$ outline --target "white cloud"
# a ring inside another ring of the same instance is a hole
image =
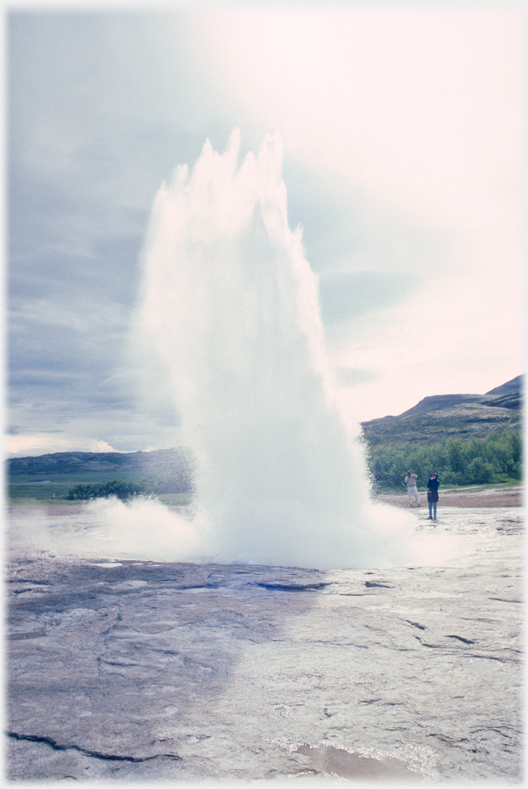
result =
[[[7,454],[14,457],[33,456],[50,453],[74,451],[99,452],[113,452],[117,451],[105,441],[86,436],[57,434],[51,433],[30,433],[18,435],[8,435],[5,440],[5,450]]]
[[[460,211],[473,213],[484,196],[475,193],[476,186],[506,190],[511,185],[503,176],[517,175],[521,152],[522,30],[520,10],[439,8],[350,9],[331,6],[322,10],[302,9],[216,12],[201,29],[219,89],[259,123],[279,125],[288,145],[291,138],[295,154],[312,157],[312,166],[331,167],[335,173],[343,171],[374,194],[408,211],[435,218],[460,219]]]
[[[330,350],[337,366],[362,369],[376,380],[359,385],[353,393],[358,420],[404,411],[424,395],[460,390],[481,392],[519,374],[522,367],[521,241],[522,67],[522,11],[518,8],[497,6],[475,7],[332,7],[218,11],[198,21],[208,64],[220,90],[258,130],[273,123],[284,134],[286,155],[317,171],[322,178],[341,187],[347,182],[369,209],[357,221],[363,246],[349,259],[348,270],[382,271],[390,266],[422,280],[406,301],[329,331]]]

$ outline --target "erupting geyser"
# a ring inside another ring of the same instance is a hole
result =
[[[200,558],[321,568],[398,564],[407,558],[408,515],[371,504],[362,451],[349,434],[333,399],[332,373],[326,357],[318,299],[318,281],[304,256],[300,229],[293,232],[288,228],[285,185],[281,178],[281,144],[278,138],[267,138],[257,156],[249,152],[238,166],[239,134],[234,131],[226,154],[218,155],[207,142],[191,174],[186,166],[177,167],[171,186],[163,185],[155,200],[144,256],[144,278],[136,329],[151,367],[145,376],[147,389],[163,376],[180,415],[183,442],[193,450],[196,460],[196,515],[193,523],[198,542],[204,537]]]

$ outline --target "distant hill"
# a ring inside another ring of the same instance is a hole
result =
[[[167,492],[192,491],[192,457],[190,451],[183,447],[146,452],[117,453],[63,452],[9,459],[5,462],[10,497],[30,496],[41,498],[48,495],[64,497],[71,486],[81,483],[98,483],[116,479],[127,480],[155,479]],[[363,434],[372,448],[405,444],[423,445],[436,443],[445,438],[483,438],[494,431],[502,432],[521,428],[523,376],[519,376],[483,395],[471,394],[440,395],[427,397],[399,416],[388,416],[362,423]]]
[[[443,439],[456,437],[468,440],[475,437],[482,438],[494,431],[503,432],[507,430],[520,429],[522,422],[522,415],[524,376],[521,375],[482,395],[474,394],[454,394],[430,396],[423,399],[418,404],[397,416],[388,416],[361,423],[364,436],[371,446],[402,444],[406,443],[425,444],[436,443]]]
[[[64,475],[71,476],[89,474],[95,478],[99,477],[106,479],[112,477],[137,479],[171,472],[177,469],[188,467],[190,462],[190,453],[184,447],[146,452],[141,451],[128,453],[106,452],[102,453],[82,452],[63,452],[33,456],[7,459],[7,469],[10,477],[31,475],[44,476]]]
[[[6,461],[6,480],[8,484],[9,501],[33,499],[65,499],[77,485],[91,485],[100,488],[116,480],[141,483],[140,487],[159,494],[182,494],[191,495],[193,484],[193,470],[190,452],[182,447],[147,452],[116,453],[64,452],[17,458],[11,458]]]
[[[524,386],[524,376],[520,375],[513,379],[498,387],[489,391],[486,395],[496,395],[503,394],[505,395],[510,394],[521,393]]]

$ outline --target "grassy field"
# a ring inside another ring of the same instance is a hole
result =
[[[70,489],[79,483],[92,484],[116,480],[115,470],[114,472],[80,473],[70,474],[52,474],[47,477],[33,474],[24,475],[18,474],[10,479],[6,480],[6,496],[10,505],[21,504],[48,504],[48,503],[69,505],[80,503],[76,501],[69,501],[66,497]],[[157,495],[159,500],[170,505],[180,506],[189,505],[193,496],[189,493],[168,493]],[[127,474],[123,479],[141,479],[140,475]]]
[[[80,483],[106,482],[116,478],[115,472],[93,474],[88,473],[64,474],[53,474],[48,476],[31,474],[18,474],[7,479],[7,495],[9,499],[30,499],[45,500],[64,499],[71,488]],[[133,478],[130,474],[126,478]]]
[[[33,496],[27,491],[24,492],[28,495],[14,496],[7,496],[7,506],[43,506],[54,505],[68,507],[87,503],[86,501],[74,500],[69,500],[63,497],[53,497],[53,495],[43,495]],[[174,494],[160,494],[152,497],[169,507],[179,507],[188,506],[193,503],[191,494],[183,493],[176,493]]]
[[[451,485],[441,486],[439,490],[444,493],[451,492],[478,492],[491,489],[507,489],[513,487],[517,487],[523,484],[523,480],[510,478],[508,479],[502,479],[497,482],[484,483],[471,485],[465,485],[455,486]],[[391,487],[387,486],[383,487],[375,487],[375,495],[396,494],[402,493],[407,495],[406,485]],[[419,483],[417,487],[420,493],[426,493],[427,489],[426,484]]]

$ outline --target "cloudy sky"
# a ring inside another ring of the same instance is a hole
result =
[[[112,12],[90,7],[12,6],[6,20],[8,48],[8,273],[7,294],[9,422],[7,452],[20,455],[69,450],[134,450],[174,446],[178,441],[177,424],[136,400],[135,369],[127,351],[132,313],[138,290],[140,254],[155,193],[179,163],[194,164],[207,138],[222,153],[234,127],[240,128],[243,152],[258,149],[266,133],[280,132],[284,145],[283,175],[287,191],[290,228],[302,225],[306,257],[318,275],[326,341],[348,411],[358,421],[400,413],[430,394],[485,392],[522,373],[522,94],[523,20],[521,3],[453,4],[407,4],[175,5],[173,11],[114,6]]]

